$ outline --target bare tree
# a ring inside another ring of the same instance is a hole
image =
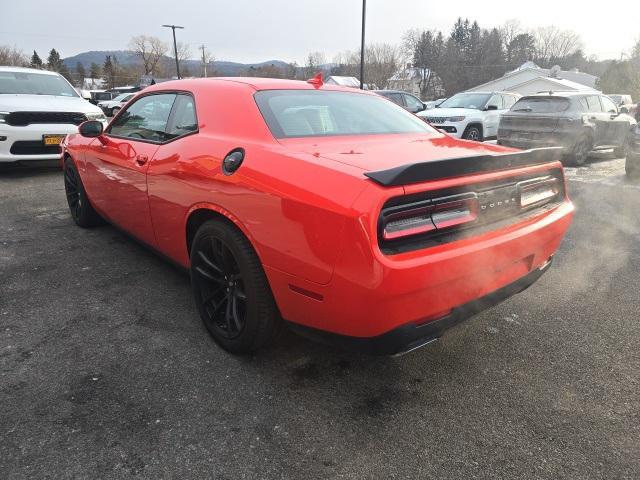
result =
[[[132,37],[129,43],[129,48],[131,52],[140,57],[142,61],[145,73],[150,75],[157,74],[160,61],[166,54],[168,50],[167,44],[156,37],[141,35]]]
[[[310,78],[316,74],[317,74],[321,66],[326,64],[326,60],[325,55],[321,52],[312,52],[308,54],[306,63],[305,68],[305,74],[307,78]]]
[[[518,19],[509,19],[498,29],[502,40],[503,47],[506,51],[514,40],[517,37],[525,33],[521,23]]]
[[[537,56],[538,60],[544,63],[551,63],[555,60],[563,58],[572,55],[582,48],[582,40],[578,34],[570,30],[563,30],[555,26],[538,27],[534,32],[534,37],[536,41]]]
[[[9,66],[15,66],[28,67],[30,62],[29,63],[29,58],[25,55],[23,51],[15,47],[11,47],[7,45],[0,45],[0,65]]]

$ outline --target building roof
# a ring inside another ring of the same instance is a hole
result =
[[[417,77],[423,80],[429,77],[430,73],[430,69],[425,69],[414,67],[408,67],[410,68],[405,68],[398,71],[391,77],[390,76],[389,81],[407,81],[415,79]]]
[[[532,71],[539,74],[539,77],[546,78],[552,78],[556,80],[566,80],[584,85],[592,89],[595,88],[598,77],[584,72],[580,72],[576,69],[567,71],[560,70],[558,66],[551,69],[547,69],[541,68],[533,62],[529,61],[514,70],[507,73],[501,77],[495,79],[475,87],[474,89],[482,88],[491,84],[496,81],[507,79],[511,77],[515,77],[525,71]]]
[[[565,79],[549,77],[537,77],[510,87],[514,90],[518,88],[541,80],[548,84],[549,84],[549,90],[558,91],[596,91],[596,90],[583,84]]]
[[[356,77],[342,76],[328,76],[324,81],[325,84],[333,84],[348,87],[360,88],[360,81]]]

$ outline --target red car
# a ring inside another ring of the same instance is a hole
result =
[[[307,82],[252,78],[217,78],[167,82],[147,88],[128,103],[104,131],[101,122],[86,122],[63,142],[64,180],[71,215],[77,224],[87,228],[105,219],[190,271],[194,297],[202,319],[218,344],[231,352],[250,352],[268,343],[283,324],[320,340],[382,354],[402,353],[433,341],[451,326],[529,286],[547,269],[571,221],[574,208],[567,196],[558,149],[523,151],[454,139],[437,131],[400,107],[373,93],[323,84],[320,78]]]

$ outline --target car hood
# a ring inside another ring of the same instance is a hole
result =
[[[476,109],[454,108],[436,108],[432,109],[428,109],[418,113],[418,116],[423,117],[439,117],[462,116],[466,116],[477,115],[481,112]]]
[[[98,103],[99,106],[103,106],[109,108],[111,108],[120,105],[121,102],[120,101],[116,101],[110,100],[112,101],[102,101]]]
[[[39,111],[97,113],[101,112],[98,107],[79,97],[73,97],[42,95],[14,94],[0,94],[0,111],[6,112],[25,111]]]
[[[462,141],[439,133],[427,134],[372,135],[368,137],[333,137],[294,139],[281,139],[280,143],[295,152],[302,152],[352,166],[367,172],[387,169],[414,163],[495,153],[502,153],[512,150],[500,146],[483,143]]]

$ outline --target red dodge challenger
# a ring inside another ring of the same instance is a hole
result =
[[[373,93],[323,84],[320,77],[307,82],[252,78],[217,78],[167,82],[148,88],[129,101],[104,131],[101,122],[87,121],[63,142],[62,156],[66,194],[74,222],[85,228],[106,220],[190,271],[193,291],[198,311],[215,341],[226,350],[239,353],[252,351],[267,344],[283,324],[314,339],[379,354],[398,354],[434,341],[448,328],[531,285],[547,269],[571,221],[574,207],[568,198],[558,149],[519,151],[498,146],[452,139],[393,103]]]

